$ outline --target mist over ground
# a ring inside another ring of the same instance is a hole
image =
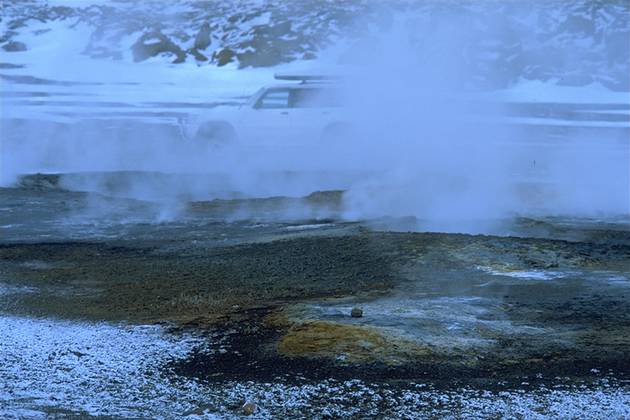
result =
[[[5,0],[0,2],[0,418],[405,418],[630,418],[630,6],[627,1],[371,0]]]
[[[7,2],[3,12],[2,91],[2,185],[14,185],[23,174],[119,171],[184,174],[181,178],[132,175],[114,190],[104,176],[65,177],[62,186],[160,202],[173,218],[182,202],[237,197],[304,196],[319,190],[345,190],[340,217],[347,220],[413,216],[416,230],[491,232],[493,221],[525,216],[550,216],[626,218],[630,210],[628,123],[628,5],[624,2],[578,2],[534,3],[531,7],[518,2],[299,2],[283,8],[273,2],[176,2],[164,9],[162,2]],[[335,110],[351,129],[333,143],[318,143],[320,134],[308,129],[266,134],[264,139],[245,139],[218,149],[191,139],[197,122],[237,113],[240,105],[261,86],[274,84],[273,73],[337,74],[344,108]]]

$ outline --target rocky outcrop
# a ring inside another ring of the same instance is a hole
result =
[[[159,31],[153,31],[143,34],[132,46],[133,58],[134,62],[140,62],[164,53],[169,53],[175,55],[175,59],[172,63],[180,63],[186,61],[186,54],[180,47]]]
[[[215,53],[214,53],[212,57],[214,62],[220,67],[225,65],[231,62],[233,62],[236,57],[234,51],[229,48],[225,48]]]
[[[210,30],[210,26],[208,22],[204,22],[201,28],[197,34],[194,43],[194,50],[205,50],[211,43]]]
[[[192,55],[197,62],[203,62],[208,61],[208,57],[207,57],[196,49],[197,48],[193,48],[186,51],[191,55]]]
[[[208,22],[204,22],[201,28],[197,34],[195,38],[193,47],[186,51],[194,57],[197,62],[204,62],[208,61],[208,57],[201,52],[209,47],[211,43],[211,30],[210,26]]]
[[[465,37],[454,47],[448,45],[449,55],[465,72],[466,82],[485,88],[505,88],[521,79],[550,81],[577,87],[596,82],[615,90],[628,91],[630,64],[630,5],[626,2],[593,2],[587,0],[544,2],[528,7],[517,2],[477,2],[465,0],[445,3],[439,0],[420,2],[372,2],[364,0],[351,0],[340,2],[306,2],[283,1],[258,0],[200,2],[195,0],[174,0],[178,8],[166,10],[161,2],[136,2],[133,7],[122,7],[116,2],[85,7],[51,7],[44,2],[7,2],[3,11],[6,28],[0,36],[4,51],[19,51],[22,46],[14,39],[23,33],[39,36],[49,21],[77,22],[93,29],[83,53],[94,58],[109,59],[125,59],[129,55],[128,38],[137,39],[130,50],[135,62],[162,55],[173,56],[172,63],[182,63],[190,56],[200,64],[223,66],[234,62],[239,68],[271,66],[295,60],[316,58],[321,50],[340,40],[349,46],[349,54],[338,54],[348,62],[372,63],[381,51],[392,51],[392,46],[383,34],[390,29],[394,16],[414,32],[418,46],[408,46],[401,54],[423,56],[422,47],[440,43],[442,37],[449,43],[451,35],[440,35],[439,20],[441,15],[465,28]],[[421,31],[428,21],[431,27],[425,34]],[[34,21],[38,22],[37,34],[31,26]]]
[[[248,39],[236,45],[238,50],[243,51],[237,55],[239,63],[239,67],[264,67],[271,66],[290,61],[295,58],[295,54],[304,52],[304,39],[297,33],[292,31],[291,22],[286,21],[273,25],[261,25],[253,27],[246,36]]]
[[[24,43],[16,41],[10,41],[2,47],[4,51],[11,52],[15,52],[26,51],[27,49],[26,45]]]

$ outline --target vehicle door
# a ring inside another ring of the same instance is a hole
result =
[[[311,86],[305,86],[291,90],[289,98],[290,114],[292,129],[298,137],[307,141],[319,141],[323,132],[327,126],[340,119],[340,105],[337,91],[333,87]]]
[[[242,131],[256,144],[262,146],[283,143],[285,138],[291,130],[291,124],[289,103],[290,89],[283,87],[266,89],[252,105],[247,110],[241,121]]]

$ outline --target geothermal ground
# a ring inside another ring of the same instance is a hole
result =
[[[0,418],[64,418],[202,419],[219,418],[545,418],[630,419],[630,128],[628,2],[583,0],[546,2],[466,1],[200,1],[6,0],[0,6]],[[339,90],[340,108],[329,102],[304,107],[289,97],[262,108],[247,100],[261,87],[277,85],[273,74],[333,76],[322,84]],[[241,134],[231,143],[206,141],[195,134],[211,134],[207,121],[230,121]]]
[[[303,198],[231,199],[182,203],[165,218],[164,204],[93,192],[74,191],[66,187],[79,179],[100,177],[101,185],[129,184],[140,178],[176,182],[177,175],[121,172],[104,174],[31,175],[22,177],[15,187],[0,189],[0,332],[0,415],[4,417],[87,416],[191,418],[232,417],[250,414],[259,417],[384,417],[479,416],[623,418],[630,416],[630,233],[627,221],[549,218],[502,220],[502,236],[405,232],[414,220],[345,222],[339,216],[341,191],[317,192]],[[351,317],[352,308],[362,308],[362,317]]]

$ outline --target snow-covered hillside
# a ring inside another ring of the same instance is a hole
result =
[[[626,1],[572,1],[540,2],[445,0],[416,1],[320,0],[313,1],[239,0],[198,1],[194,0],[157,1],[105,0],[33,0],[16,1],[6,0],[3,4],[0,28],[3,70],[15,65],[9,58],[11,52],[27,51],[40,43],[38,39],[70,30],[71,36],[64,36],[68,47],[87,57],[108,61],[149,62],[157,66],[173,63],[193,63],[200,66],[267,67],[294,61],[321,58],[323,51],[334,49],[334,59],[339,62],[376,62],[385,58],[379,53],[393,47],[378,37],[395,23],[415,29],[417,50],[409,49],[405,54],[422,54],[427,44],[436,42],[423,34],[465,28],[465,37],[447,52],[458,57],[467,70],[467,83],[486,88],[506,88],[523,79],[545,81],[561,85],[580,86],[598,83],[614,91],[629,91],[628,75],[630,67],[630,4]],[[442,27],[444,17],[458,28]],[[55,55],[64,54],[57,48]],[[41,60],[49,59],[42,53]]]

